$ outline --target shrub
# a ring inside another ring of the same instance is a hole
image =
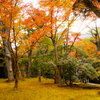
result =
[[[66,85],[67,84],[68,84],[69,81],[69,85],[72,85],[73,81],[75,81],[77,77],[76,76],[77,61],[76,58],[72,57],[68,57],[67,59],[61,59],[59,62],[59,66],[61,67],[62,71],[62,77],[64,77]]]
[[[33,76],[33,77],[38,75],[38,68],[42,69],[41,70],[41,75],[44,77],[49,78],[53,78],[55,73],[54,68],[55,70],[55,66],[56,68],[54,61],[53,63],[52,55],[50,54],[44,54],[46,55],[42,55],[35,58],[32,64],[31,71],[31,76]]]
[[[79,66],[77,70],[77,75],[80,81],[81,81],[86,83],[88,79],[93,79],[98,77],[98,75],[95,68],[91,65],[93,64],[87,63],[81,63],[83,62],[79,63]]]

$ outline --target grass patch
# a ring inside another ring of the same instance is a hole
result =
[[[57,85],[53,84],[53,80],[47,79],[42,79],[42,81],[43,82],[39,83],[37,78],[29,78],[31,79],[26,79],[23,81],[19,81],[19,88],[17,90],[13,89],[14,85],[14,82],[9,83],[5,82],[7,80],[3,79],[0,79],[0,100],[100,100],[100,86],[84,84],[79,84],[72,86],[74,87],[69,87],[64,85],[63,87],[58,87]]]

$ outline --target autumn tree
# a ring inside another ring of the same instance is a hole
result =
[[[35,8],[30,4],[31,5],[27,5],[26,12],[26,13],[28,17],[28,18],[25,19],[23,23],[23,27],[27,35],[26,38],[28,40],[26,40],[28,43],[28,45],[25,45],[26,50],[28,54],[29,61],[28,62],[28,77],[30,77],[30,72],[31,62],[32,52],[35,46],[36,48],[36,45],[40,45],[40,47],[41,49],[41,41],[45,38],[44,36],[44,32],[43,27],[45,26],[46,20],[46,13],[42,10],[37,9]],[[40,67],[38,71],[39,71],[39,81],[41,81],[40,74],[41,74]],[[41,54],[41,50],[40,50],[40,54]]]
[[[7,15],[5,19],[5,14],[11,13],[7,11],[9,10],[6,8],[8,6],[9,7],[8,1],[3,0],[5,1],[0,1],[0,17],[1,15],[0,20],[0,27],[1,25],[0,32],[0,36],[2,37],[3,44],[5,52],[6,58],[6,62],[8,74],[8,81],[12,81],[13,79],[13,73],[12,64],[11,55],[9,50],[8,47],[9,43],[8,45],[8,41],[5,37],[6,33],[8,33],[10,37],[10,32],[7,28],[7,24],[9,23],[6,24],[7,19]],[[9,28],[11,26],[10,24]],[[6,22],[5,20],[6,18]],[[8,17],[9,17],[9,16],[8,15]],[[5,33],[5,34],[4,35],[4,33]],[[1,35],[2,35],[3,36],[1,36]]]
[[[13,67],[15,82],[15,88],[19,87],[18,86],[18,77],[19,73],[18,60],[18,35],[20,33],[21,27],[21,20],[20,15],[22,7],[20,4],[20,6],[18,5],[22,2],[21,1],[15,0],[10,1],[8,0],[2,0],[4,1],[0,1],[1,11],[0,15],[1,15],[0,19],[2,23],[3,29],[2,27],[1,34],[1,35],[3,42],[5,50],[6,58],[7,56],[8,65],[6,65],[10,68]],[[11,72],[12,72],[11,68],[10,71]],[[14,64],[13,65],[13,66],[10,65]],[[9,75],[8,76],[9,78]]]
[[[68,34],[66,34],[70,32],[68,32],[69,30],[68,26],[69,28],[73,22],[74,22],[76,17],[74,15],[74,19],[73,17],[71,17],[69,18],[70,15],[72,11],[72,7],[74,2],[73,0],[72,1],[66,0],[67,1],[63,1],[55,0],[57,1],[51,0],[47,0],[49,1],[43,0],[40,1],[40,6],[47,12],[48,20],[48,21],[45,27],[44,28],[45,32],[47,37],[50,38],[53,44],[55,56],[55,61],[57,69],[55,69],[56,76],[55,81],[55,83],[59,83],[59,86],[61,86],[61,75],[58,63],[58,58],[57,45],[59,45],[60,41],[63,41],[61,40],[65,41],[65,40],[62,39],[65,38],[66,38],[66,45],[67,45],[68,38]],[[67,46],[66,47],[67,49]]]

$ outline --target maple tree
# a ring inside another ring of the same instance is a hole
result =
[[[18,77],[19,73],[18,60],[18,56],[17,51],[18,53],[18,47],[17,49],[18,45],[17,41],[18,39],[18,35],[20,32],[21,28],[20,24],[21,26],[21,20],[20,15],[22,7],[18,5],[21,4],[21,0],[20,2],[17,0],[11,0],[13,1],[7,0],[2,0],[4,1],[0,1],[0,7],[1,5],[0,14],[1,18],[0,16],[1,25],[2,27],[0,33],[2,34],[0,34],[2,38],[5,50],[6,57],[8,62],[7,62],[8,67],[10,67],[10,70],[12,73],[12,69],[11,67],[13,67],[14,74],[15,84],[15,88],[19,87],[18,86]],[[8,77],[10,76],[9,74]],[[12,76],[13,78],[13,75]]]
[[[26,45],[24,45],[26,52],[27,50],[29,60],[28,63],[29,63],[28,66],[28,77],[30,77],[30,73],[31,61],[32,52],[34,48],[35,46],[36,48],[36,45],[40,44],[43,39],[45,38],[44,33],[43,27],[45,26],[46,20],[46,13],[42,10],[41,10],[34,8],[30,3],[26,10],[26,13],[29,17],[24,20],[23,24],[23,28],[27,33],[27,35],[25,41],[22,42],[26,42],[27,42],[27,46],[26,43],[23,43]],[[39,68],[39,73],[40,73],[40,69]],[[40,74],[39,75],[40,78]]]
[[[58,59],[57,44],[58,46],[61,42],[62,41],[66,41],[66,54],[68,51],[68,43],[69,39],[68,41],[69,35],[69,27],[71,27],[71,25],[75,20],[77,17],[73,15],[72,14],[72,8],[75,1],[74,0],[68,1],[70,0],[63,1],[55,0],[57,1],[51,0],[47,0],[49,1],[43,0],[40,1],[40,6],[42,6],[43,10],[44,8],[47,13],[47,17],[48,19],[47,24],[44,28],[45,32],[47,37],[50,38],[53,44],[54,48],[55,57],[55,61],[57,68],[58,69],[55,69],[56,76],[55,81],[56,84],[58,81],[60,87],[61,85],[61,75],[58,63]],[[77,36],[77,34],[75,39],[76,41]],[[73,42],[72,45],[73,47]],[[65,26],[66,24],[66,28]]]

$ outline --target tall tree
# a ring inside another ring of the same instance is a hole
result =
[[[60,68],[58,64],[58,57],[57,46],[57,42],[62,40],[62,38],[68,31],[68,27],[64,27],[63,30],[61,30],[64,25],[68,22],[68,18],[71,12],[73,4],[74,3],[73,0],[69,1],[69,0],[64,1],[56,0],[57,1],[53,0],[47,0],[49,1],[45,0],[40,0],[40,6],[47,12],[48,20],[47,24],[46,25],[44,28],[45,32],[47,37],[50,38],[53,44],[54,49],[55,59],[56,66],[57,68],[55,70],[56,74],[55,83],[59,83],[59,86],[61,86],[61,73]],[[71,20],[70,24],[73,24],[71,23],[75,20]]]
[[[44,25],[46,22],[46,18],[45,20],[46,16],[46,13],[42,10],[37,9],[35,8],[30,4],[28,7],[28,9],[26,9],[26,13],[29,17],[25,19],[23,23],[24,29],[25,29],[27,33],[27,37],[28,41],[29,41],[31,42],[27,42],[30,44],[26,46],[26,47],[28,51],[28,59],[29,57],[28,66],[28,77],[30,77],[30,72],[31,62],[32,52],[34,47],[38,44],[40,44],[40,43],[44,38],[44,32],[43,27],[46,25]],[[39,81],[40,79],[40,70],[39,72]]]
[[[22,8],[21,5],[19,7],[20,2],[17,0],[10,0],[12,1],[8,0],[2,0],[4,1],[0,1],[1,7],[1,9],[0,9],[2,12],[0,13],[1,17],[0,16],[2,23],[3,21],[3,26],[4,28],[2,29],[6,29],[9,31],[5,32],[7,31],[3,31],[1,35],[3,36],[6,35],[4,39],[3,37],[4,41],[6,41],[5,45],[6,49],[5,51],[8,52],[9,50],[9,54],[12,60],[14,73],[15,82],[15,86],[13,87],[17,88],[18,86],[18,76],[19,72],[18,61],[18,56],[17,51],[18,53],[18,47],[17,49],[18,45],[17,41],[18,39],[18,34],[20,33],[21,25],[20,27],[21,21],[20,15],[21,11]]]

